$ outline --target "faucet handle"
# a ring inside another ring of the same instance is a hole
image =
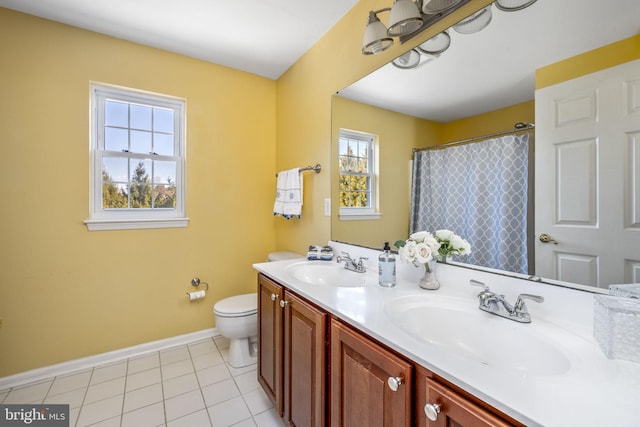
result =
[[[339,263],[346,260],[351,260],[349,253],[345,251],[341,251],[341,253],[340,255],[336,257],[336,262]]]
[[[518,313],[521,312],[526,312],[526,308],[525,299],[527,299],[535,302],[540,303],[544,302],[544,297],[538,295],[528,294],[524,293],[519,295],[514,306],[514,311]]]
[[[490,290],[488,286],[484,283],[476,280],[475,279],[471,279],[469,283],[470,285],[479,286],[484,288],[484,291],[488,291]]]

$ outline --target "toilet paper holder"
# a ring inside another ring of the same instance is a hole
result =
[[[195,292],[186,292],[186,293],[189,297],[190,300],[202,298],[205,296],[206,292],[208,292],[209,288],[209,284],[206,282],[202,282],[198,277],[194,277],[191,281],[191,285],[194,287],[198,287],[204,284],[205,288],[203,291]]]
[[[206,286],[205,291],[208,291],[209,289],[209,284],[206,282],[201,282],[201,281],[198,277],[194,277],[191,281],[191,285],[194,287],[197,287],[201,285],[205,285]]]

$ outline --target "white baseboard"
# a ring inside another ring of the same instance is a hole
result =
[[[130,358],[137,357],[150,353],[160,351],[169,348],[209,338],[220,336],[215,328],[210,328],[195,332],[146,343],[105,353],[72,360],[53,365],[47,366],[0,378],[0,390],[2,390],[32,382],[81,370],[86,369],[99,365],[104,365],[113,363]]]

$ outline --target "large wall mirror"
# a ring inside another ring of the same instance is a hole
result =
[[[407,237],[409,232],[411,165],[414,149],[432,146],[505,131],[518,122],[536,123],[535,104],[536,72],[591,51],[625,40],[634,40],[629,46],[637,59],[640,7],[638,0],[614,0],[607,2],[592,0],[537,0],[528,8],[514,12],[503,12],[493,5],[489,6],[492,17],[487,27],[473,34],[461,34],[452,29],[447,30],[451,41],[449,48],[438,56],[419,55],[419,66],[405,70],[390,63],[338,92],[332,99],[332,211],[331,234],[332,240],[380,249],[385,241],[393,242]],[[375,156],[378,174],[376,205],[381,215],[374,219],[352,218],[340,214],[338,184],[338,142],[340,129],[374,134],[377,141]],[[636,272],[620,271],[620,277],[598,285],[604,289],[610,284],[640,281],[640,260]],[[539,237],[532,227],[534,220],[530,215],[530,247],[533,252],[540,247]],[[534,165],[533,174],[549,173],[549,165]],[[609,246],[616,242],[594,241],[592,245]],[[630,259],[640,259],[640,254],[623,254]],[[550,283],[556,282],[545,276],[540,280]],[[538,275],[534,266],[528,273]]]

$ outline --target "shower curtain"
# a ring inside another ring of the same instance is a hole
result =
[[[448,229],[468,240],[471,245],[471,255],[455,256],[456,261],[524,274],[528,274],[527,249],[527,207],[529,134],[518,136],[511,135],[463,145],[440,149],[415,151],[413,164],[410,233],[423,230],[432,232],[439,229]]]

